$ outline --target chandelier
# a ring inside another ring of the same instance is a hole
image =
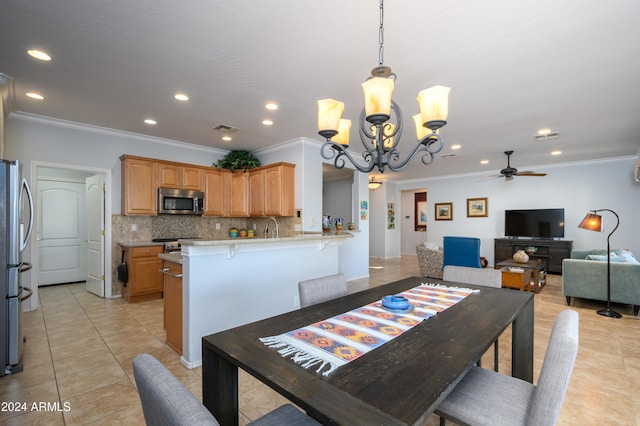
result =
[[[382,174],[386,166],[392,171],[400,171],[418,154],[422,155],[421,162],[426,165],[433,163],[433,155],[442,150],[444,143],[438,130],[445,125],[448,112],[448,98],[450,87],[436,86],[420,91],[417,98],[420,108],[420,113],[413,116],[416,127],[417,142],[406,159],[400,161],[400,155],[397,147],[401,138],[403,126],[403,117],[400,108],[392,99],[396,74],[391,72],[391,68],[383,65],[384,41],[384,11],[383,0],[380,0],[379,55],[379,65],[371,70],[371,75],[362,85],[365,105],[359,117],[359,135],[365,150],[362,154],[365,164],[356,161],[348,151],[351,120],[341,118],[344,108],[344,103],[333,99],[318,100],[318,133],[326,139],[321,148],[321,156],[328,160],[334,160],[334,166],[339,169],[345,166],[345,156],[360,172],[369,173],[375,166]]]

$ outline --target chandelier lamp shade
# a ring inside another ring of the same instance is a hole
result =
[[[364,106],[359,118],[359,136],[365,150],[362,154],[364,162],[355,160],[348,150],[351,121],[343,119],[344,103],[334,99],[318,100],[318,133],[326,139],[321,148],[321,156],[328,160],[333,160],[335,168],[342,168],[346,165],[345,156],[357,170],[367,173],[377,167],[382,174],[387,167],[392,171],[398,171],[406,167],[413,158],[420,154],[423,165],[427,165],[433,163],[434,155],[442,150],[444,143],[438,131],[447,123],[448,109],[448,99],[450,88],[439,85],[420,91],[417,97],[420,113],[413,116],[416,127],[417,142],[407,157],[401,161],[398,146],[401,140],[403,125],[403,117],[401,109],[392,98],[397,75],[391,72],[391,68],[383,65],[383,53],[384,29],[383,25],[384,9],[383,0],[380,3],[379,65],[371,70],[371,75],[362,85],[364,100]]]
[[[602,232],[602,216],[597,214],[598,212],[607,211],[613,214],[616,218],[617,222],[614,228],[609,234],[607,238],[607,305],[606,309],[599,310],[596,312],[600,315],[615,318],[622,318],[621,314],[611,309],[610,292],[611,294],[611,261],[610,238],[612,234],[616,231],[620,223],[618,215],[613,210],[607,209],[601,209],[597,210],[594,210],[587,214],[577,227],[591,231]]]
[[[374,190],[378,189],[382,184],[382,182],[377,180],[373,177],[371,177],[368,184],[369,189]]]

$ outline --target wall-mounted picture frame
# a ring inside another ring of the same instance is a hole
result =
[[[446,203],[435,203],[435,220],[453,220],[453,202],[448,202]]]
[[[482,198],[471,198],[467,199],[467,217],[488,217],[488,197]]]
[[[427,196],[426,192],[420,192],[414,194],[415,215],[414,226],[414,230],[418,232],[426,232],[427,224]]]

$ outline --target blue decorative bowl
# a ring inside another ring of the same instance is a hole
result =
[[[394,296],[390,295],[382,298],[382,303],[383,307],[390,309],[397,310],[402,310],[406,309],[410,306],[409,302],[407,298],[403,296]]]

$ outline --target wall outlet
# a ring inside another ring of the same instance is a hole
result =
[[[131,232],[137,232],[137,224],[133,223],[131,225]]]
[[[218,230],[222,229],[221,228],[221,227],[220,223],[216,223],[215,225],[215,229]]]
[[[314,217],[310,217],[309,220],[309,226],[311,227],[315,227],[316,225],[316,221]]]
[[[299,296],[295,296],[293,299],[293,306],[294,308],[298,308],[300,307],[300,303]]]

